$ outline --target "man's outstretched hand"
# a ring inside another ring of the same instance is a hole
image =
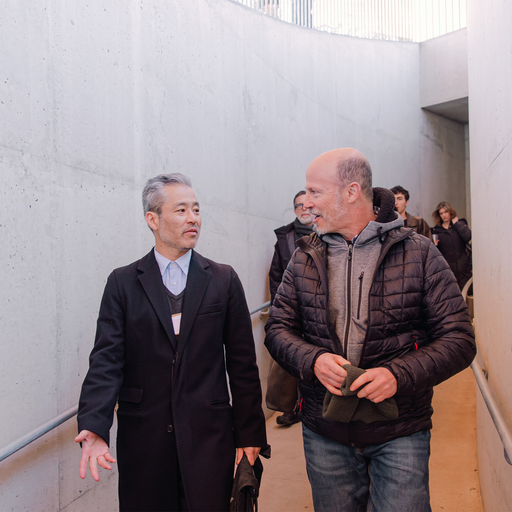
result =
[[[82,443],[82,454],[80,462],[80,478],[85,479],[87,472],[87,465],[89,465],[90,472],[95,481],[100,481],[97,464],[106,469],[111,470],[112,466],[108,463],[116,463],[116,461],[109,452],[109,447],[101,437],[90,431],[83,429],[75,439],[75,442]]]

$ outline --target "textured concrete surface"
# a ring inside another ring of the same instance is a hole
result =
[[[512,34],[510,30],[512,23],[512,3],[507,0],[495,0],[492,4],[474,0],[468,2],[469,97],[472,213],[473,231],[473,262],[475,301],[475,326],[481,361],[487,369],[489,385],[510,432],[512,428],[512,345],[510,341],[510,301],[512,285],[512,240],[507,229],[502,226],[502,219],[506,223],[510,217],[509,204],[512,188],[512,98],[510,94],[512,87]],[[512,511],[512,468],[504,459],[503,448],[485,405],[480,399],[478,405],[478,448],[483,505],[487,511]]]
[[[467,29],[465,28],[454,32],[420,43],[421,83],[421,106],[426,107],[468,97],[468,64]]]

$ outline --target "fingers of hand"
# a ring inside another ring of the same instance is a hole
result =
[[[341,385],[337,387],[327,384],[324,384],[327,390],[331,392],[333,395],[342,396],[342,393],[340,389]]]
[[[91,475],[95,481],[99,481],[99,474],[97,468],[97,459],[93,457],[89,457],[89,467]]]
[[[352,364],[349,361],[340,356],[336,355],[334,355],[333,359],[335,363],[341,366],[348,364]]]
[[[108,452],[103,455],[101,455],[97,457],[97,461],[100,466],[105,469],[111,470],[112,468],[110,464],[108,464],[107,460],[107,456],[108,454],[109,458],[112,458]]]
[[[367,376],[366,382],[371,382],[359,392],[357,396],[360,398],[366,398],[375,403],[379,403],[385,399],[393,396],[396,392],[396,380],[389,370],[382,368],[368,370],[361,378]],[[357,379],[352,385],[356,384],[359,379]],[[358,385],[354,387],[357,389]]]
[[[81,479],[86,479],[88,458],[83,452],[80,460],[80,464],[79,468],[80,468],[79,472]]]
[[[323,372],[328,378],[333,379],[337,382],[342,383],[347,374],[346,370],[340,365],[338,361],[334,360],[330,360],[326,365],[321,368]]]
[[[108,462],[112,463],[116,463],[116,459],[108,452],[105,454],[105,458]]]
[[[331,372],[327,372],[329,373],[317,375],[319,379],[326,388],[332,393],[336,394],[341,395],[340,389],[344,379],[340,376]]]
[[[243,450],[246,454],[250,464],[254,465],[256,459],[259,453],[260,449],[261,448],[247,448]]]
[[[350,391],[355,391],[366,383],[372,381],[371,374],[368,373],[370,372],[366,372],[358,377],[357,380],[356,378],[350,387]],[[360,394],[364,390],[360,390],[362,391],[357,395],[360,396]],[[367,385],[364,389],[368,389]]]

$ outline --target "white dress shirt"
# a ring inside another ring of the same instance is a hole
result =
[[[190,250],[175,261],[172,261],[166,258],[158,252],[155,247],[154,251],[155,257],[158,263],[163,282],[167,289],[174,295],[178,295],[185,289],[191,259],[192,251]]]

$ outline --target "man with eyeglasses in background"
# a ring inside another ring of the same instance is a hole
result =
[[[269,285],[272,303],[281,282],[284,272],[296,247],[296,241],[304,236],[309,236],[312,232],[313,217],[308,209],[304,209],[305,190],[300,190],[295,196],[293,202],[296,219],[291,223],[275,230],[277,240],[269,273]],[[276,421],[278,425],[289,426],[300,421],[299,414],[299,406],[298,401],[295,407],[292,411],[284,411],[283,415],[277,417]]]

